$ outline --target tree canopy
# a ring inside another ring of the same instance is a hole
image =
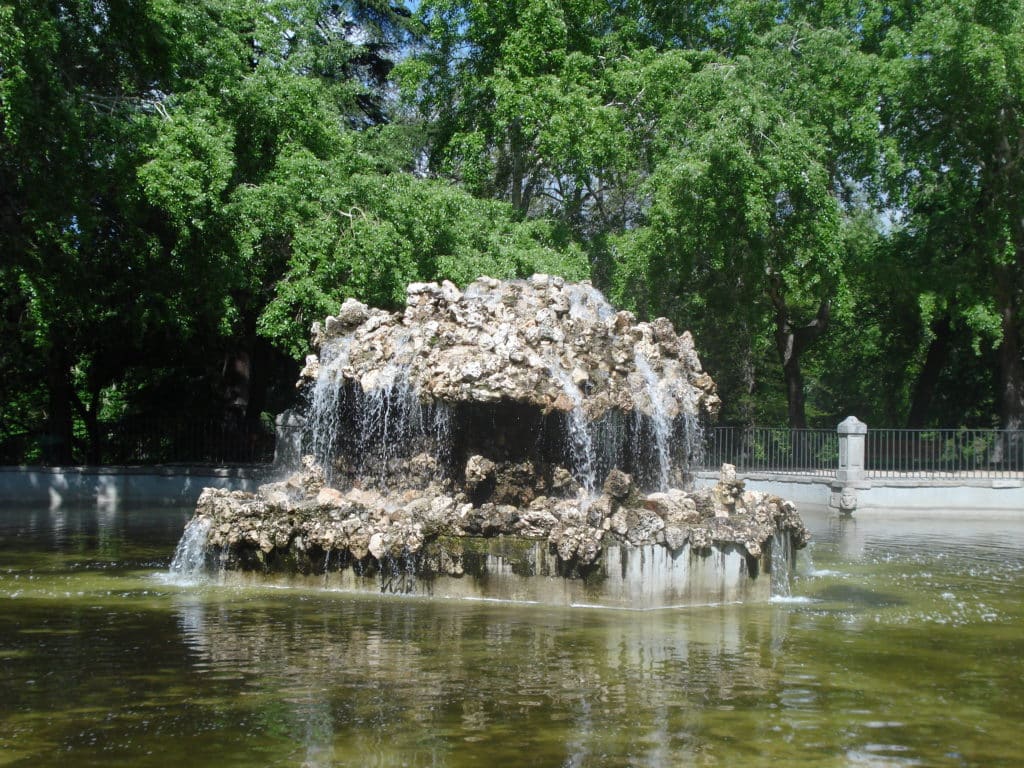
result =
[[[748,2],[670,4],[633,0],[428,0],[412,5],[374,0],[100,0],[0,1],[0,378],[0,438],[15,457],[61,462],[96,458],[104,423],[186,411],[225,420],[259,417],[288,406],[294,361],[306,352],[308,325],[351,296],[388,308],[399,306],[407,281],[522,276],[537,270],[592,280],[622,306],[690,328],[724,399],[726,421],[830,425],[852,411],[871,424],[1021,426],[1024,415],[1021,302],[1024,285],[1024,13],[1019,2]],[[46,433],[35,453],[22,451],[19,435]]]

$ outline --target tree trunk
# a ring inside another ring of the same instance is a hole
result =
[[[74,463],[73,444],[73,391],[69,358],[66,348],[58,343],[51,348],[47,366],[48,407],[43,448],[43,462],[51,466],[66,466]]]
[[[85,425],[87,439],[85,449],[85,463],[94,466],[102,464],[102,442],[100,433],[98,415],[99,411],[101,388],[91,381],[88,406],[82,403],[76,392],[72,392],[73,404],[78,411]]]
[[[999,388],[1001,425],[1004,430],[1019,430],[1024,428],[1024,362],[1021,357],[1021,351],[1019,321],[1019,310],[1015,288],[1016,282],[1013,267],[1002,266],[997,269],[995,277],[996,288],[995,295],[1001,322],[1002,338],[998,354],[1000,373]]]
[[[240,346],[229,351],[225,355],[222,371],[224,390],[224,403],[226,412],[232,420],[240,421],[244,418],[248,410],[250,395],[250,387],[252,372],[251,357],[248,350]]]
[[[769,295],[776,309],[775,326],[775,341],[782,365],[786,389],[788,422],[791,429],[805,429],[807,425],[805,407],[804,384],[801,367],[801,356],[827,329],[829,318],[829,300],[824,300],[820,304],[815,318],[804,326],[795,326],[781,289],[781,279],[772,274],[770,281]]]
[[[952,327],[949,315],[944,315],[931,327],[934,337],[929,346],[924,364],[915,382],[906,427],[913,429],[919,429],[925,427],[939,376],[946,364],[951,350]]]
[[[1005,466],[1018,468],[1022,451],[1022,435],[1020,431],[1024,425],[1024,367],[1022,363],[1015,284],[1011,267],[1003,266],[996,269],[996,287],[995,294],[1001,321],[1002,339],[998,352],[999,366],[999,388],[1001,427],[1014,432],[1005,433],[994,447],[990,457],[992,466]]]
[[[794,354],[783,361],[783,369],[787,399],[787,415],[790,428],[795,429],[805,429],[807,425],[805,407],[804,383],[801,370],[799,354]]]

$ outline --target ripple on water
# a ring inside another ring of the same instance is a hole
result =
[[[79,764],[196,765],[336,764],[355,754],[365,764],[451,765],[519,764],[582,765],[776,764],[876,766],[1016,765],[1024,698],[1023,608],[1024,538],[1012,533],[1000,541],[995,528],[942,530],[866,518],[831,532],[800,556],[793,598],[760,606],[731,606],[646,613],[559,610],[502,604],[380,599],[339,593],[169,584],[142,563],[156,563],[151,539],[140,551],[125,550],[127,568],[86,566],[119,561],[95,548],[54,555],[47,540],[20,539],[0,562],[0,599],[19,589],[35,599],[6,600],[0,618],[0,752],[30,764],[63,764],[69,746]]]

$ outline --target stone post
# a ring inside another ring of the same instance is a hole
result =
[[[868,487],[865,470],[865,449],[867,425],[854,416],[849,416],[838,425],[837,429],[839,444],[839,457],[836,478],[832,485],[829,506],[843,514],[852,514],[857,505],[857,489]]]

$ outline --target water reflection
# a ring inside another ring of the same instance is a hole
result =
[[[792,601],[765,606],[733,606],[641,613],[350,595],[312,590],[173,585],[162,579],[187,514],[28,510],[0,517],[0,751],[11,765],[357,765],[461,766],[491,763],[585,766],[700,765],[794,763],[809,765],[1014,765],[1024,713],[1024,522],[946,522],[876,519],[847,521],[807,516],[817,541],[801,558]]]
[[[727,702],[756,698],[779,686],[777,663],[783,651],[789,614],[768,609],[751,613],[733,605],[681,614],[553,611],[529,607],[439,604],[413,599],[372,599],[310,594],[231,592],[211,588],[200,595],[182,594],[174,596],[178,624],[199,672],[243,679],[246,685],[277,692],[291,736],[303,744],[309,765],[328,764],[340,747],[366,755],[393,746],[437,756],[447,754],[453,732],[466,742],[501,743],[501,734],[544,727],[564,736],[562,760],[568,765],[588,765],[589,755],[603,754],[624,712],[636,720],[630,734],[635,764],[663,765],[670,745],[683,739],[678,722],[698,723],[707,701]],[[408,733],[419,734],[415,746],[404,742]]]

